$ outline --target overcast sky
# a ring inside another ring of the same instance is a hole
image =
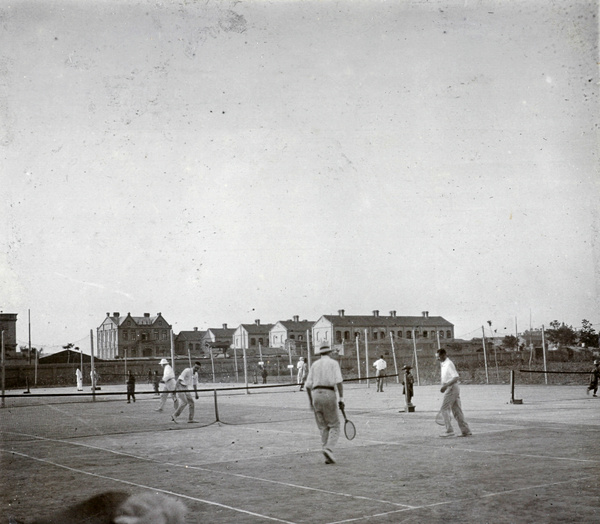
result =
[[[0,269],[0,311],[18,313],[18,342],[27,344],[27,314],[31,310],[32,344],[46,346],[76,342],[81,347],[110,311],[137,316],[161,312],[176,332],[252,322],[273,323],[296,315],[312,321],[343,308],[349,315],[396,312],[400,315],[438,314],[454,324],[457,337],[478,337],[489,319],[501,334],[514,333],[515,317],[520,331],[558,320],[579,327],[585,317],[600,331],[600,284],[598,138],[598,1],[302,1],[182,2],[138,0],[74,1],[18,0],[0,5],[0,135],[2,210]]]

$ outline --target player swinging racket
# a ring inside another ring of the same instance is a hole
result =
[[[322,450],[327,465],[335,463],[333,450],[339,438],[340,430],[340,422],[337,408],[344,409],[343,394],[343,379],[339,363],[330,356],[332,349],[329,344],[324,342],[320,345],[318,352],[322,357],[310,367],[305,385],[308,395],[311,408],[314,412],[317,425],[321,434]],[[339,402],[336,396],[336,387],[339,394]]]

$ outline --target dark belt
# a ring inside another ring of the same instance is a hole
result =
[[[331,386],[316,386],[312,389],[324,389],[328,390],[335,391],[335,388]]]

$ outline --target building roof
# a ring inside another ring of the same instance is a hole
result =
[[[386,316],[364,315],[324,315],[323,317],[336,326],[377,327],[395,327],[399,326],[406,327],[433,327],[446,326],[451,327],[454,325],[442,317],[438,316]]]
[[[175,340],[180,341],[201,341],[206,333],[205,331],[192,330],[194,331],[180,331]]]
[[[234,328],[209,328],[205,333],[205,334],[209,332],[209,331],[216,337],[222,337],[231,336],[234,334],[235,330]]]
[[[261,334],[268,333],[274,325],[272,324],[258,324],[241,324],[239,327],[246,330],[250,334]]]
[[[300,321],[288,320],[283,321],[278,321],[282,326],[288,330],[306,330],[311,328],[316,321],[310,321],[306,320]]]

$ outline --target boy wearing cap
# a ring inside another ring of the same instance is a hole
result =
[[[335,464],[333,450],[339,438],[340,424],[338,413],[338,406],[343,408],[343,379],[339,363],[330,356],[332,349],[329,343],[323,342],[320,346],[318,352],[322,357],[313,364],[308,373],[305,385],[309,399],[310,406],[314,413],[317,425],[321,435],[322,445],[322,452],[325,457],[325,464]],[[336,402],[336,387],[339,394],[339,401]]]
[[[167,360],[163,358],[159,363],[163,368],[163,376],[161,380],[164,384],[163,392],[162,393],[159,407],[155,410],[160,412],[163,411],[164,406],[169,395],[173,395],[174,405],[176,409],[178,405],[177,398],[175,392],[176,387],[175,376],[173,369]]]

